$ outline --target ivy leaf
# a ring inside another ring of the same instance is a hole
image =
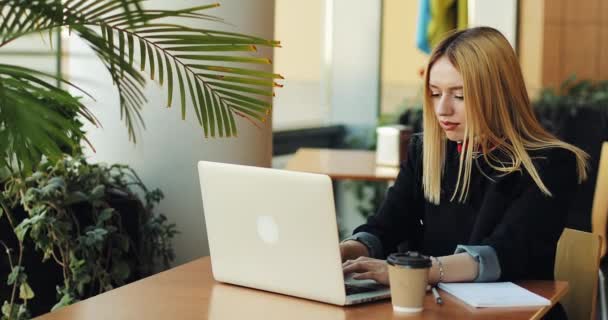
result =
[[[1,315],[0,319],[5,320],[5,319],[14,320],[23,320],[31,318],[25,304],[19,304],[13,303],[11,312],[11,304],[8,303],[8,301],[4,301],[1,310]],[[10,310],[11,314],[8,314]]]
[[[83,269],[85,264],[86,264],[86,261],[82,259],[77,259],[72,252],[71,254],[70,252],[70,266],[69,264],[70,269],[74,274],[78,274]]]
[[[113,212],[116,211],[112,208],[104,208],[100,213],[98,217],[97,225],[101,226],[106,221],[112,218]]]
[[[101,249],[101,245],[105,239],[105,238],[108,233],[108,231],[102,228],[97,228],[93,230],[91,230],[86,232],[85,243],[88,246],[97,246],[97,248]]]
[[[112,269],[112,277],[116,282],[121,283],[122,283],[129,277],[130,273],[130,267],[125,261],[119,260],[113,264]]]
[[[47,247],[44,251],[42,262],[44,262],[51,258],[53,252],[52,247]],[[46,243],[45,246],[46,248]]]
[[[47,185],[41,188],[42,194],[46,196],[57,196],[61,194],[65,188],[65,182],[63,178],[61,177],[53,177],[48,181]]]
[[[77,300],[72,297],[69,293],[64,293],[59,302],[52,307],[51,311],[54,311],[58,309],[71,304],[77,301]]]
[[[105,186],[103,185],[97,185],[91,192],[90,198],[93,200],[96,200],[102,198],[105,194]]]
[[[8,275],[7,284],[8,285],[10,286],[16,283],[21,283],[25,276],[24,271],[25,270],[23,267],[17,266],[12,269],[10,274]]]
[[[83,295],[85,288],[85,286],[89,284],[91,282],[92,278],[90,275],[86,274],[78,279],[77,278],[77,282],[76,286],[78,291],[81,295]]]
[[[42,172],[36,171],[38,172],[35,172],[24,180],[28,183],[37,181],[44,177],[44,175]]]
[[[2,315],[3,315],[2,319],[12,319],[12,315],[9,315],[9,311],[11,308],[10,303],[9,305],[8,301],[4,301],[4,303],[1,309]],[[14,309],[16,309],[15,307]]]
[[[83,192],[79,191],[75,191],[77,192],[70,193],[67,195],[67,199],[65,200],[65,204],[66,206],[78,203],[87,201],[88,199],[86,195]]]
[[[22,203],[26,205],[32,207],[31,203],[36,203],[40,198],[41,193],[42,194],[41,190],[37,188],[31,188],[26,191],[25,195],[22,200]]]
[[[25,304],[20,304],[18,310],[16,320],[22,319],[27,320],[25,319],[30,319],[31,317],[27,308],[27,305]]]
[[[31,226],[29,223],[29,219],[26,219],[20,223],[15,229],[15,233],[20,242],[23,242],[24,239]]]
[[[28,231],[29,231],[32,226],[37,224],[44,220],[46,216],[46,212],[41,212],[43,213],[33,216],[34,217],[24,219],[15,229],[15,233],[18,239],[22,242],[24,239]]]
[[[28,300],[34,298],[35,296],[34,292],[33,291],[27,282],[25,282],[21,284],[19,290],[19,297],[24,300]]]
[[[116,237],[115,237],[117,244],[118,248],[120,248],[125,253],[129,251],[130,245],[129,239],[127,236],[120,234],[116,234]]]

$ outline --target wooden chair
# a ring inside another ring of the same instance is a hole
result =
[[[597,178],[593,201],[592,212],[592,232],[600,236],[602,240],[601,245],[601,252],[600,259],[605,256],[607,248],[607,238],[606,233],[608,218],[608,142],[604,142],[602,148],[601,155],[599,160]],[[606,299],[605,277],[600,268],[599,273],[600,289],[601,319],[604,320],[608,319],[608,307]]]
[[[600,246],[601,240],[599,236],[595,234],[566,228],[563,232],[558,242],[555,264],[554,274],[556,280],[561,280],[568,281],[569,285],[569,291],[560,301],[564,308],[567,314],[569,319],[595,320],[596,305],[598,286],[598,275],[600,256]]]

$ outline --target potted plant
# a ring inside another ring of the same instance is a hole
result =
[[[24,179],[19,176],[12,176],[5,180],[3,191],[0,195],[0,229],[2,233],[0,248],[8,262],[0,265],[0,270],[6,271],[6,288],[0,291],[3,305],[0,319],[28,319],[31,310],[32,315],[43,313],[97,294],[151,274],[158,260],[165,269],[173,258],[171,240],[176,233],[175,225],[168,223],[165,215],[153,213],[154,205],[162,199],[162,191],[148,189],[133,170],[124,165],[89,164],[82,156],[66,156],[56,161],[42,163],[33,174]],[[143,195],[142,201],[136,191]]]

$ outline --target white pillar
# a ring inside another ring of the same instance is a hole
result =
[[[375,127],[378,117],[380,73],[381,17],[381,2],[364,0],[326,0],[333,5],[330,13],[333,17],[331,28],[332,36],[327,38],[331,40],[331,56],[329,78],[329,85],[330,117],[332,123],[341,124],[357,128],[362,127]]]
[[[516,48],[517,40],[517,0],[469,0],[468,5],[468,23],[470,27],[483,26],[487,26],[492,27],[500,31],[509,41],[513,48]]]
[[[325,38],[324,48],[325,84],[325,97],[329,104],[330,124],[342,124],[346,126],[349,138],[361,139],[365,143],[371,143],[379,115],[379,102],[382,2],[365,0],[325,0],[325,31],[330,33]],[[353,193],[348,191],[342,183],[338,183],[335,196],[338,210],[339,225],[344,234],[349,235],[353,229],[364,221],[356,209],[356,200]]]
[[[84,44],[72,35],[69,46],[72,57],[69,61],[68,70],[71,80],[81,86],[96,98],[96,102],[84,100],[104,126],[99,129],[87,127],[88,137],[97,151],[86,150],[91,162],[124,163],[133,167],[149,188],[160,188],[166,196],[155,211],[166,214],[171,222],[175,222],[180,233],[174,240],[176,255],[175,264],[180,264],[201,256],[209,255],[196,162],[200,160],[207,160],[270,167],[272,152],[271,118],[259,129],[237,116],[238,138],[204,138],[188,98],[187,120],[182,122],[178,94],[174,92],[173,108],[166,109],[166,88],[149,81],[145,91],[149,101],[142,112],[147,129],[139,132],[137,146],[128,141],[126,127],[120,120],[118,97],[107,71]],[[271,39],[274,33],[274,0],[222,0],[221,7],[204,12],[224,19],[227,23],[214,23],[206,21],[189,22],[192,27],[212,28],[249,34]],[[144,3],[145,8],[177,9],[201,5],[200,1],[172,1],[152,0]],[[272,58],[272,50],[258,47],[262,56]],[[272,71],[271,64],[258,68],[268,72]]]

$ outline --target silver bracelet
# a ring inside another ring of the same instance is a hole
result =
[[[439,283],[443,282],[444,278],[444,272],[443,265],[440,259],[436,257],[432,257],[436,260],[439,270],[439,278],[437,283]]]

